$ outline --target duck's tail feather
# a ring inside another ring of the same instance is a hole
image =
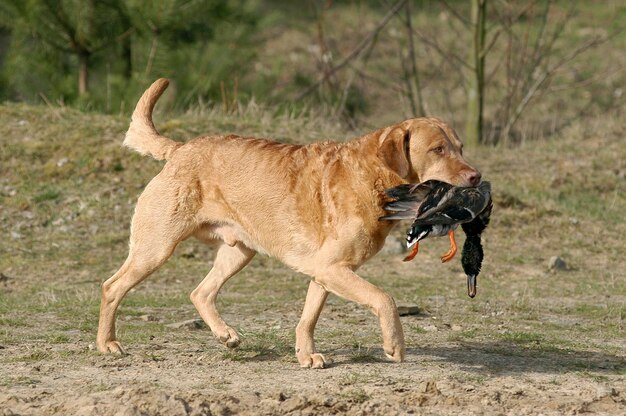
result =
[[[387,215],[379,218],[380,221],[387,220],[403,220],[414,219],[415,217],[415,211],[410,210],[412,211],[405,211],[397,212],[393,214]]]
[[[388,211],[396,212],[405,211],[412,211],[412,215],[415,216],[420,205],[420,201],[401,200],[390,202],[384,205],[384,209]]]
[[[432,189],[432,185],[426,181],[425,183],[415,184],[404,184],[385,190],[386,195],[391,198],[398,199],[414,201],[420,201],[424,199]]]

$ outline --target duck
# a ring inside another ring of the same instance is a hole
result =
[[[467,278],[468,297],[473,298],[476,296],[477,278],[480,272],[484,255],[481,239],[482,232],[485,230],[489,223],[493,205],[491,198],[490,198],[486,208],[470,222],[461,224],[462,229],[467,236],[462,249],[461,260],[462,267]]]
[[[441,262],[447,262],[455,256],[458,250],[454,233],[460,224],[467,237],[463,247],[461,262],[468,281],[468,294],[472,299],[476,294],[477,277],[480,271],[484,254],[481,241],[481,235],[488,225],[492,209],[491,192],[491,184],[485,180],[476,187],[459,187],[436,179],[417,184],[404,184],[385,190],[385,194],[394,200],[384,205],[384,209],[393,213],[379,218],[381,220],[399,220],[412,219],[413,223],[407,232],[407,247],[413,249],[403,261],[410,261],[417,255],[420,241],[426,238],[448,235],[450,240],[450,248],[441,258]]]

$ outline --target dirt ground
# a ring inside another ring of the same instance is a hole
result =
[[[336,365],[322,371],[301,370],[292,362],[273,360],[234,362],[215,360],[205,351],[199,352],[189,343],[181,342],[158,350],[166,358],[156,361],[147,357],[152,348],[143,349],[124,359],[92,356],[85,364],[50,362],[12,367],[13,374],[38,379],[36,384],[13,387],[0,393],[0,407],[3,415],[26,414],[126,415],[167,414],[193,415],[262,414],[357,414],[370,415],[420,414],[429,415],[456,414],[559,415],[587,413],[621,415],[626,409],[624,394],[626,385],[623,380],[612,383],[584,380],[552,368],[548,360],[517,359],[481,351],[480,347],[447,344],[423,348],[410,348],[407,362],[400,365],[381,363],[355,363],[348,361],[346,353],[335,352]],[[460,372],[467,374],[462,381],[458,379]]]
[[[459,258],[442,266],[438,258],[447,249],[445,239],[427,241],[413,263],[402,263],[401,228],[382,252],[362,267],[359,274],[389,292],[399,304],[417,305],[419,313],[401,317],[407,345],[407,361],[398,365],[384,361],[378,324],[369,310],[331,295],[316,330],[316,348],[335,362],[325,370],[300,369],[293,351],[294,335],[308,284],[306,276],[299,275],[267,257],[258,256],[223,288],[217,303],[226,321],[240,332],[243,344],[231,351],[220,345],[206,328],[180,323],[198,318],[188,295],[210,269],[213,251],[197,242],[185,242],[165,266],[126,296],[118,314],[118,336],[129,354],[125,356],[102,355],[94,351],[101,283],[115,272],[126,257],[130,216],[138,195],[160,164],[130,153],[119,145],[127,120],[13,106],[0,113],[0,133],[14,140],[1,149],[0,206],[0,415],[227,415],[231,414],[468,415],[626,415],[626,288],[624,171],[623,124],[619,118],[575,125],[559,139],[514,148],[483,148],[468,152],[494,187],[494,215],[484,238],[486,256],[475,299],[468,299]],[[558,255],[566,265],[550,271],[549,259]]]
[[[220,345],[205,327],[187,321],[195,317],[192,305],[182,295],[195,281],[175,275],[181,264],[172,267],[129,296],[130,305],[120,308],[118,332],[130,355],[106,356],[93,351],[93,343],[97,305],[97,290],[70,288],[67,300],[61,292],[39,291],[34,296],[53,298],[46,309],[29,317],[37,320],[10,334],[27,340],[19,342],[6,336],[0,350],[0,410],[1,415],[36,415],[59,414],[92,415],[183,415],[276,414],[433,415],[482,414],[523,415],[624,414],[626,410],[626,365],[623,341],[614,340],[614,354],[593,346],[585,348],[578,344],[550,343],[548,335],[530,330],[527,321],[520,324],[526,332],[515,332],[519,315],[506,308],[506,298],[481,299],[471,318],[463,318],[475,300],[467,299],[459,272],[443,282],[441,292],[423,299],[419,314],[401,317],[407,338],[407,361],[398,365],[384,361],[377,322],[366,309],[331,296],[317,327],[318,351],[329,354],[334,361],[330,368],[320,370],[300,369],[292,351],[293,335],[307,280],[268,259],[255,260],[222,295],[225,320],[236,324],[243,336],[242,346],[233,352]],[[364,269],[365,276],[387,269],[391,275],[405,267],[396,253],[377,256]],[[92,304],[82,317],[65,317],[52,306],[64,307],[66,300]],[[274,282],[285,285],[276,292],[255,280],[261,270],[274,273]],[[434,258],[423,258],[424,270],[442,270]],[[7,281],[3,287],[13,293],[19,289],[19,283]],[[571,331],[579,331],[575,317],[567,324]],[[403,290],[395,295],[397,299],[414,299]],[[72,280],[61,280],[56,290],[66,289]],[[199,248],[189,261],[203,254]],[[77,328],[65,327],[78,319]],[[63,340],[54,337],[54,332],[64,334]],[[552,324],[544,318],[539,326]],[[400,278],[400,286],[411,283]]]

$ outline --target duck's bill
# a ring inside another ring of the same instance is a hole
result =
[[[467,279],[468,295],[470,298],[474,298],[476,295],[476,290],[477,276],[475,275],[467,275]]]

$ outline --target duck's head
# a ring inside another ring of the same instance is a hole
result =
[[[386,165],[408,182],[417,183],[435,179],[458,186],[478,186],[481,181],[481,173],[463,158],[463,145],[455,131],[441,120],[434,118],[417,118],[405,121],[395,126],[380,131],[378,155]]]
[[[428,237],[431,233],[433,229],[433,225],[414,225],[408,230],[406,238],[407,244],[407,248],[411,248],[415,244],[420,241]]]
[[[480,235],[468,235],[464,244],[462,251],[461,261],[463,270],[467,277],[468,296],[472,298],[476,296],[477,277],[481,269],[483,257],[483,250]]]

